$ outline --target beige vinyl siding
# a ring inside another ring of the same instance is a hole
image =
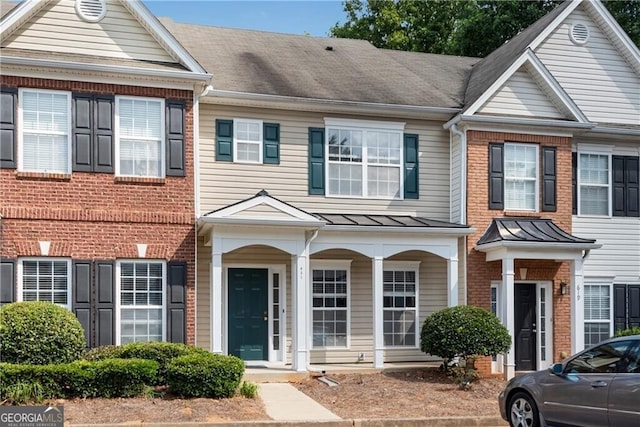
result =
[[[596,239],[598,244],[603,244],[602,248],[591,251],[584,265],[584,277],[614,277],[613,283],[640,283],[640,218],[625,218],[621,217],[603,218],[573,216],[573,234],[578,236]]]
[[[602,31],[584,11],[583,7],[578,7],[536,50],[536,54],[568,94],[591,121],[640,125],[640,77]],[[586,24],[590,32],[590,39],[586,45],[574,45],[568,36],[572,25],[579,22]]]
[[[210,281],[211,275],[210,271],[211,263],[211,247],[203,245],[203,237],[198,237],[197,248],[197,262],[196,307],[196,330],[195,345],[211,351],[211,311],[210,307],[211,289]]]
[[[102,21],[95,23],[86,22],[77,15],[75,9],[75,0],[55,0],[45,6],[17,31],[2,41],[2,47],[79,54],[97,56],[177,63],[118,0],[107,0],[107,13]]]
[[[461,205],[462,181],[461,177],[462,161],[461,143],[460,138],[458,135],[451,133],[451,156],[450,179],[451,184],[450,207],[450,216],[449,221],[456,223],[461,222],[461,209],[464,209]]]
[[[203,103],[200,107],[200,192],[202,213],[223,207],[255,195],[259,190],[266,189],[270,195],[309,212],[346,213],[412,214],[447,221],[449,220],[449,137],[441,122],[406,121],[405,133],[418,133],[420,144],[419,170],[420,174],[420,200],[381,200],[357,198],[343,198],[308,195],[308,127],[324,127],[325,114],[261,109],[224,107]],[[280,124],[280,165],[272,165],[224,162],[215,160],[215,119],[251,118]],[[389,121],[389,118],[339,116],[339,118],[351,118]]]
[[[479,114],[486,114],[560,119],[564,117],[523,67],[515,72],[493,97],[487,101],[479,111]]]

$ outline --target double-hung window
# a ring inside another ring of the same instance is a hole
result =
[[[349,121],[344,121],[336,119],[326,119],[327,178],[327,195],[334,196],[356,197],[390,199],[402,199],[403,189],[402,169],[403,165],[403,130],[404,124]]]
[[[418,298],[418,268],[417,264],[413,266],[385,266],[383,273],[383,326],[384,346],[389,347],[413,347],[417,346]]]
[[[70,261],[62,259],[43,259],[22,259],[19,263],[19,273],[18,300],[25,301],[48,301],[62,306],[71,310],[71,286]]]
[[[579,209],[578,214],[583,215],[599,215],[606,216],[610,215],[610,199],[611,195],[610,186],[610,156],[606,154],[578,153],[578,191]]]
[[[119,344],[140,341],[144,342],[151,341],[163,341],[165,337],[164,295],[166,284],[166,266],[164,262],[154,261],[120,261],[117,266],[118,301],[119,305],[119,321],[117,338]]]
[[[239,119],[234,119],[233,123],[234,125],[234,158],[239,162],[258,163],[262,163],[263,145],[263,124],[261,120]]]
[[[538,146],[530,144],[520,144],[506,143],[504,146],[504,200],[506,210],[513,210],[534,211],[538,211]]]
[[[20,146],[20,170],[28,172],[59,173],[67,174],[71,172],[71,140],[70,136],[71,100],[70,93],[57,91],[29,89],[19,89],[19,96],[21,140]]]
[[[611,311],[612,298],[611,297],[611,286],[607,284],[585,284],[584,289],[584,311],[585,347],[590,346],[610,337],[612,332]]]
[[[312,273],[313,348],[347,348],[349,284],[349,268],[336,263],[335,265],[314,266]]]
[[[117,157],[116,174],[122,176],[145,177],[160,178],[164,176],[164,140],[165,129],[164,100],[160,99],[129,97],[116,97],[117,137],[116,151]]]

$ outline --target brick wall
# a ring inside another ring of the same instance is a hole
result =
[[[550,218],[561,228],[570,232],[572,223],[571,152],[571,138],[537,135],[480,131],[468,131],[468,168],[467,223],[478,230],[468,238],[468,303],[474,305],[490,309],[490,281],[500,281],[502,277],[501,261],[485,262],[485,254],[474,249],[477,242],[495,217],[512,216],[530,216]],[[490,142],[511,142],[530,143],[557,147],[557,212],[548,212],[528,213],[493,210],[488,209],[488,174],[489,162],[488,147]],[[570,265],[566,262],[561,263],[544,260],[529,260],[517,259],[515,263],[515,281],[521,280],[519,270],[525,266],[528,270],[526,279],[551,281],[553,285],[553,337],[554,361],[561,359],[560,352],[570,353],[571,348],[570,295],[560,295],[559,285],[562,280],[570,284]],[[477,361],[477,365],[484,374],[490,373],[489,358]]]
[[[193,146],[193,106],[192,91],[19,77],[1,75],[0,82],[1,87],[23,87],[71,91],[78,93],[142,96],[185,101],[185,177],[167,177],[162,179],[116,178],[114,174],[75,172],[68,175],[54,174],[22,173],[12,169],[0,170],[0,212],[2,216],[0,240],[0,257],[11,258],[41,255],[38,241],[51,241],[49,256],[88,260],[137,259],[138,255],[136,243],[148,244],[146,258],[170,261],[187,261],[187,340],[193,345],[195,338],[195,228]]]

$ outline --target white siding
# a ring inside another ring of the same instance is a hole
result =
[[[536,49],[536,54],[568,94],[591,121],[640,125],[640,77],[606,36],[580,6]],[[585,23],[590,29],[590,39],[586,45],[574,45],[568,36],[572,25],[579,22]]]
[[[490,99],[485,104],[479,111],[479,114],[487,114],[559,119],[563,119],[564,115],[560,112],[536,83],[525,69],[521,68],[520,70],[516,71],[496,94]]]
[[[640,219],[616,217],[609,218],[581,217],[573,216],[573,234],[578,236],[597,239],[597,243],[602,244],[602,249],[592,250],[584,266],[584,276],[614,277],[614,283],[640,283]]]
[[[446,221],[450,219],[449,192],[450,165],[448,131],[444,130],[441,122],[407,121],[405,132],[418,134],[420,143],[419,169],[420,175],[420,200],[384,200],[308,196],[308,127],[324,127],[324,114],[260,109],[221,107],[202,103],[200,109],[200,165],[201,212],[205,213],[253,196],[262,189],[266,189],[270,195],[309,212],[346,213],[412,214]],[[253,118],[280,124],[280,165],[271,165],[223,162],[215,160],[215,122],[217,118],[231,119],[238,117]],[[358,117],[358,119],[386,120],[390,118]]]
[[[167,62],[176,62],[124,7],[118,0],[107,0],[107,13],[102,21],[95,23],[84,22],[76,13],[73,0],[58,0],[44,7],[17,31],[2,42],[2,46],[13,48],[89,55],[118,58]]]

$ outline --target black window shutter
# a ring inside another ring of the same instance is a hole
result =
[[[612,156],[612,180],[613,186],[612,190],[613,216],[626,216],[625,201],[625,181],[624,160],[624,156]]]
[[[177,343],[186,343],[186,294],[187,272],[187,262],[168,262],[168,268],[167,291],[167,341]]]
[[[625,166],[626,202],[626,215],[630,217],[636,217],[640,216],[640,157],[627,156],[625,160]]]
[[[279,164],[279,159],[280,149],[279,145],[280,139],[279,124],[269,123],[263,123],[263,163],[268,164]]]
[[[72,112],[73,122],[72,145],[72,171],[92,172],[93,167],[93,142],[92,144],[94,119],[93,111],[94,101],[92,95],[80,94],[74,93],[72,99]]]
[[[15,260],[3,259],[0,262],[0,304],[6,304],[15,302]]]
[[[640,327],[640,285],[628,285],[628,309],[627,328]]]
[[[95,346],[111,345],[115,344],[115,290],[114,263],[111,261],[95,261],[95,268],[96,291],[95,304],[95,325],[96,329],[95,336]]]
[[[166,176],[185,176],[185,103],[182,101],[171,101],[167,100],[166,105]]]
[[[419,199],[419,167],[418,163],[419,141],[417,134],[404,134],[404,199]]]
[[[504,177],[503,154],[504,145],[501,143],[491,143],[489,146],[489,209],[504,209]]]
[[[542,211],[551,212],[555,212],[557,208],[556,181],[557,168],[556,165],[556,147],[549,147],[541,146],[542,154]]]
[[[17,106],[17,89],[13,88],[2,88],[0,91],[0,168],[13,169],[17,168],[16,155],[16,128]]]
[[[621,330],[627,329],[627,289],[626,285],[622,284],[614,284],[613,295],[614,327],[614,332]]]
[[[216,161],[233,161],[233,120],[216,119]]]
[[[578,202],[577,193],[577,153],[572,151],[572,211],[573,215],[577,215],[577,206]]]
[[[115,111],[114,112],[115,97],[107,95],[100,95],[95,97],[94,112],[95,123],[94,130],[93,155],[94,167],[93,171],[103,173],[114,173],[114,133]]]
[[[92,299],[92,265],[91,261],[73,261],[72,274],[72,310],[78,319],[84,329],[85,341],[88,348],[94,347],[93,342],[93,333],[92,326],[93,320],[91,303]]]
[[[325,195],[325,128],[315,128],[309,127],[309,152],[308,156],[309,170],[309,189],[308,191],[310,195]]]

